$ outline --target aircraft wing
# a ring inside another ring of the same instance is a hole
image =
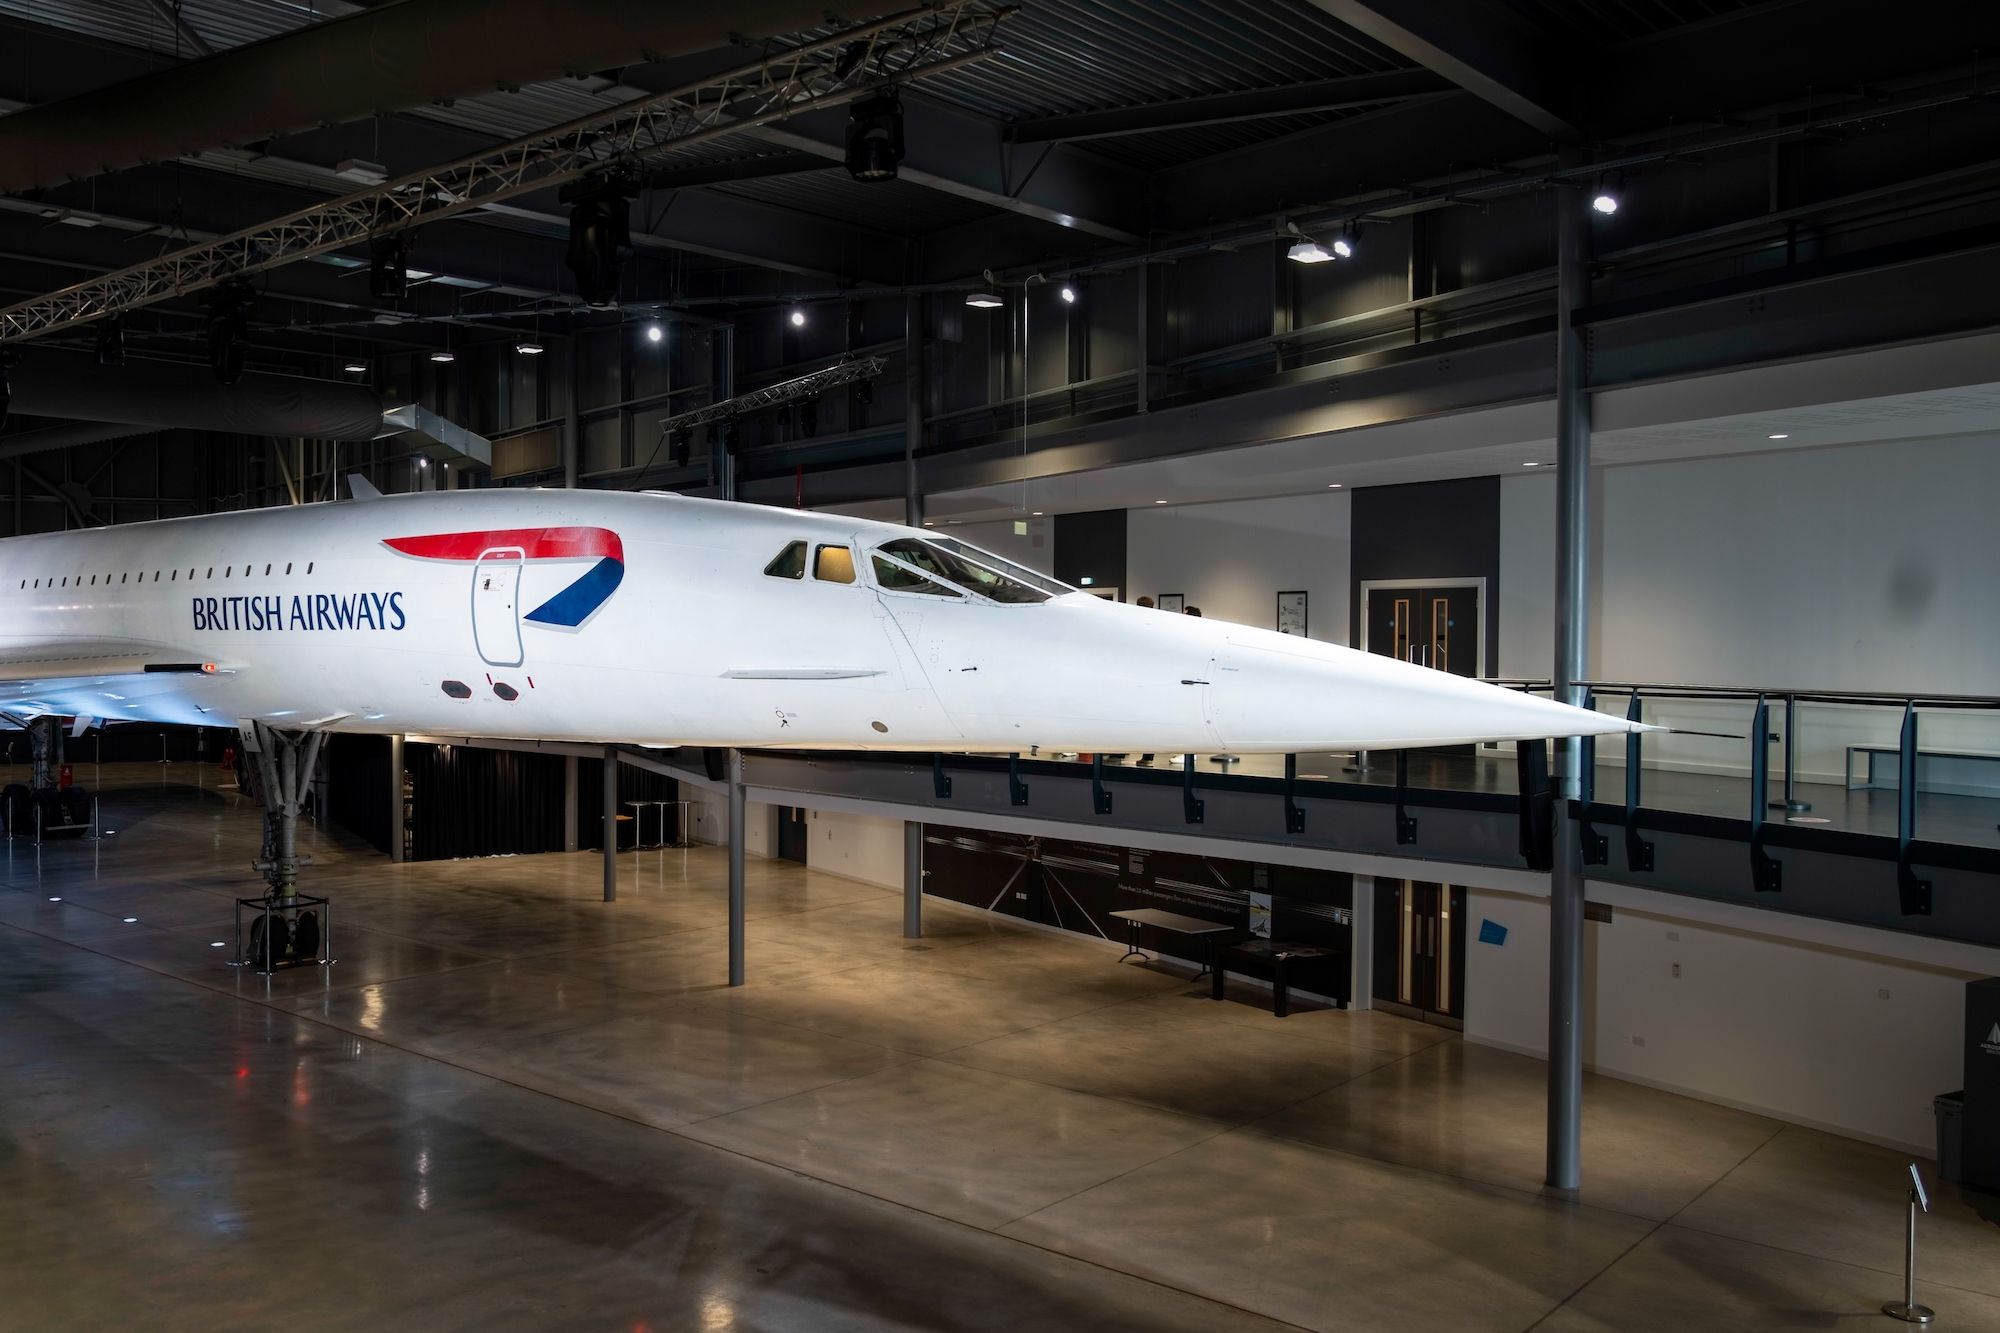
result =
[[[219,668],[175,647],[127,640],[66,640],[28,645],[0,643],[0,713],[18,717],[57,713],[113,718],[120,714],[119,704],[136,693],[152,693],[187,676],[213,675]]]

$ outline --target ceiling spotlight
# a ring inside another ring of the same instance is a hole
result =
[[[803,327],[806,322],[806,316],[804,310],[794,307],[789,314],[789,321],[793,327]]]
[[[124,365],[124,325],[122,317],[113,316],[106,319],[99,325],[96,338],[96,361],[99,366],[115,367]]]
[[[1066,284],[1060,288],[1061,299],[1067,304],[1074,304],[1077,299],[1077,293],[1074,287]]]
[[[518,354],[525,355],[540,355],[544,349],[539,342],[529,340],[517,343],[515,349]]]
[[[378,300],[397,300],[406,296],[408,283],[407,252],[408,239],[404,233],[397,233],[373,237],[370,241],[370,278],[369,289],[371,297]]]
[[[1623,173],[1615,169],[1601,174],[1591,204],[1592,209],[1602,215],[1608,216],[1616,213],[1621,205],[1623,185]]]
[[[1301,238],[1293,243],[1287,253],[1287,257],[1294,262],[1305,264],[1317,264],[1329,261],[1335,256],[1316,241],[1309,238]]]
[[[1522,467],[1533,468],[1540,466],[1540,463],[1536,461],[1526,461],[1522,463]]]
[[[648,342],[657,344],[663,340],[664,330],[657,320],[648,324],[645,331],[645,335]]]
[[[624,258],[632,250],[628,202],[636,187],[628,177],[609,175],[586,178],[564,187],[559,196],[571,205],[566,262],[577,282],[579,295],[590,306],[602,308],[615,304]]]
[[[450,363],[455,361],[455,354],[447,348],[431,352],[429,358],[433,363]]]
[[[1163,505],[1169,502],[1164,499],[1157,499],[1153,502],[1157,505]]]
[[[134,924],[138,922],[138,918],[129,916],[122,919],[125,924]]]
[[[1328,486],[1329,489],[1339,489],[1343,488],[1343,484],[1339,483],[1333,483]]]
[[[416,459],[419,469],[427,470],[430,465],[430,460],[425,456],[420,456]]]
[[[1331,247],[1334,255],[1342,260],[1352,258],[1358,250],[1360,238],[1360,223],[1350,222],[1333,242]]]
[[[1774,433],[1766,437],[1772,440],[1782,440],[1790,438],[1788,433]]]
[[[365,362],[351,359],[344,364],[343,369],[347,374],[367,374],[368,367]]]
[[[846,132],[844,162],[854,180],[869,182],[894,180],[905,153],[903,117],[898,94],[892,89],[853,104]]]
[[[965,304],[972,307],[987,309],[999,307],[1004,304],[1003,298],[996,292],[982,289],[968,294],[965,298]]]

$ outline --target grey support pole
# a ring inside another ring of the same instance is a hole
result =
[[[564,851],[573,852],[578,851],[579,841],[578,814],[579,761],[577,755],[564,755]]]
[[[1586,676],[1590,469],[1590,401],[1586,393],[1584,340],[1573,316],[1588,301],[1587,216],[1582,197],[1558,191],[1557,485],[1558,489],[1555,636],[1552,674],[1555,699],[1581,706],[1585,699],[1577,682]],[[1580,796],[1582,746],[1575,737],[1558,741],[1554,862],[1550,898],[1550,966],[1546,1184],[1553,1190],[1573,1195],[1580,1189],[1585,881],[1580,838],[1569,816],[1569,802]],[[1575,166],[1582,160],[1575,149],[1564,150],[1564,163]]]
[[[565,395],[564,425],[562,437],[562,459],[565,488],[575,489],[578,483],[580,448],[579,378],[581,371],[580,334],[572,333],[566,339],[567,381]]]
[[[906,299],[905,395],[905,523],[912,527],[922,526],[923,505],[918,473],[917,453],[923,442],[926,396],[924,380],[925,359],[924,298],[921,293],[910,293]]]
[[[389,737],[390,748],[389,763],[389,854],[392,862],[401,862],[404,858],[404,804],[403,799],[404,761],[404,736],[397,734]]]
[[[918,939],[922,937],[923,854],[923,825],[916,821],[906,821],[904,825],[904,867],[903,934],[906,939]]]
[[[606,745],[603,758],[602,797],[603,848],[603,902],[616,901],[617,879],[617,835],[616,818],[618,795],[618,761],[616,747]]]
[[[745,814],[745,799],[741,753],[733,749],[728,752],[726,768],[728,783],[728,983],[732,987],[743,985],[745,980]]]

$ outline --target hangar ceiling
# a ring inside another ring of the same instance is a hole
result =
[[[891,359],[879,392],[828,405],[811,432],[794,416],[745,423],[739,468],[755,497],[847,502],[897,493],[910,446],[939,493],[980,489],[959,463],[1021,438],[1028,450],[1194,403],[1225,402],[1318,375],[1414,420],[1537,395],[1525,382],[1477,382],[1467,368],[1543,337],[1552,308],[1552,213],[1609,186],[1625,206],[1594,228],[1600,387],[1977,330],[2000,321],[1973,272],[2000,228],[2000,97],[1977,53],[2000,39],[2000,11],[1940,0],[1884,11],[1849,0],[1517,0],[1450,9],[1413,0],[1031,0],[999,19],[996,56],[907,83],[898,179],[863,183],[843,165],[848,111],[838,106],[648,156],[630,211],[634,247],[611,305],[586,308],[566,262],[571,206],[549,189],[419,229],[406,297],[372,297],[365,246],[260,274],[247,319],[251,371],[339,383],[359,374],[388,401],[414,401],[496,439],[495,482],[527,485],[562,475],[550,452],[506,442],[562,434],[586,485],[712,486],[707,439],[686,468],[659,461],[659,403],[694,405],[869,351]],[[686,82],[874,16],[877,8],[758,0],[718,16],[626,0],[495,0],[473,40],[438,41],[469,0],[0,0],[0,301],[17,302]],[[156,302],[125,320],[128,354],[206,372],[207,308],[193,296]],[[1458,402],[1362,379],[1412,352],[1435,359]],[[616,355],[563,427],[571,374],[560,355],[508,365],[519,342],[576,345],[579,383]],[[87,449],[262,449],[268,439],[162,438]],[[1308,268],[1286,261],[1296,242],[1358,241],[1356,259]],[[655,318],[671,327],[669,365],[613,343]],[[1940,300],[1879,300],[1911,264],[1934,276]],[[914,299],[922,325],[913,375],[903,327]],[[18,408],[7,432],[62,426]],[[91,348],[88,323],[43,340]],[[969,310],[964,299],[991,284],[1002,306]],[[95,474],[109,456],[86,452],[62,468]],[[1150,463],[1106,447],[1097,467]],[[905,429],[911,379],[923,422]]]

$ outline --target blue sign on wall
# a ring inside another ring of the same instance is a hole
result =
[[[1482,919],[1478,934],[1479,942],[1487,944],[1504,945],[1508,932],[1507,927],[1489,919]]]

